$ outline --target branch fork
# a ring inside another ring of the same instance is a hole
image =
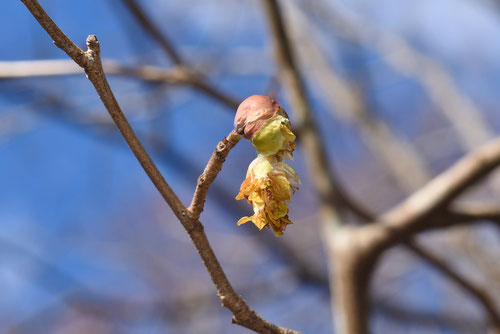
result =
[[[203,226],[197,218],[202,210],[208,188],[221,169],[225,158],[231,149],[239,140],[240,136],[236,132],[231,132],[228,137],[224,139],[211,157],[196,189],[191,206],[187,209],[167,183],[136,135],[122,111],[108,83],[102,67],[99,43],[95,35],[90,35],[87,39],[88,50],[84,52],[67,37],[51,19],[36,0],[21,0],[34,17],[52,38],[57,46],[65,52],[80,66],[84,69],[88,77],[117,127],[146,173],[188,233],[204,264],[216,288],[223,305],[232,311],[234,322],[259,333],[280,334],[297,334],[298,332],[272,324],[258,315],[235,291],[226,276],[203,230]]]

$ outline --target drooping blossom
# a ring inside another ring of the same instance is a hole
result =
[[[289,209],[288,204],[300,181],[294,169],[282,160],[293,158],[295,136],[290,128],[290,122],[286,113],[277,102],[268,97],[260,95],[254,95],[241,102],[235,117],[235,130],[240,134],[251,141],[258,153],[257,158],[250,164],[244,181],[236,198],[238,200],[245,198],[253,206],[254,216],[240,218],[238,225],[251,221],[260,229],[267,227],[273,228],[275,235],[282,235],[287,225],[292,223],[288,216]]]

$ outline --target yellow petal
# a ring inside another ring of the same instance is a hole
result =
[[[254,191],[248,195],[248,200],[252,203],[254,203],[258,205],[263,205],[265,204],[265,200],[264,195],[265,197],[264,191],[259,189],[258,191]]]
[[[283,235],[283,232],[288,224],[292,224],[292,223],[288,218],[288,216],[285,216],[279,220],[279,224],[274,225],[276,224],[271,225],[273,229],[275,235],[278,236]]]
[[[275,175],[283,175],[288,179],[289,183],[294,184],[300,184],[300,180],[295,170],[288,164],[284,162],[277,162],[273,167],[272,174]]]
[[[271,180],[270,190],[272,194],[275,201],[286,201],[290,200],[290,184],[286,177],[284,176],[272,176],[270,175],[269,177]]]
[[[253,222],[255,226],[261,230],[268,225],[267,220],[265,219],[265,215],[263,215],[264,217],[263,217],[260,215],[254,215]]]
[[[237,222],[238,227],[239,226],[246,223],[250,221],[252,221],[253,216],[251,217],[245,217],[247,216],[243,217]]]

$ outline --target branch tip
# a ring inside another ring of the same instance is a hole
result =
[[[100,52],[100,47],[99,42],[96,36],[97,35],[90,35],[87,37],[86,44],[89,51],[98,52],[96,53]]]

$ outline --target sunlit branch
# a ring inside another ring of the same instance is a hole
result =
[[[196,219],[190,217],[185,207],[163,177],[135,134],[122,111],[106,79],[100,57],[100,48],[98,40],[93,34],[87,38],[88,51],[83,51],[70,40],[57,26],[50,18],[36,0],[21,0],[39,23],[53,39],[56,45],[68,54],[78,65],[82,67],[93,85],[114,122],[139,162],[153,183],[188,233],[215,285],[223,305],[233,312],[233,321],[238,324],[260,333],[298,333],[294,331],[280,327],[268,322],[262,318],[246,304],[244,300],[234,291],[210,245],[204,232],[203,225]]]

